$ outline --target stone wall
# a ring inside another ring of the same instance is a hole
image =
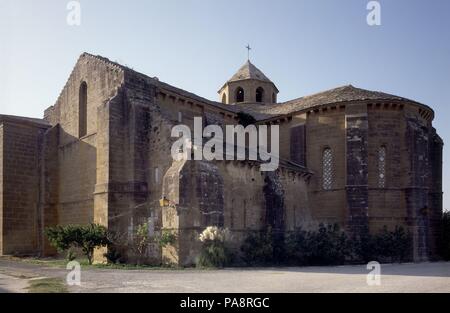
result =
[[[392,230],[395,226],[404,226],[412,233],[414,241],[414,260],[426,260],[428,256],[433,254],[438,222],[442,212],[442,142],[433,129],[425,111],[415,104],[407,102],[377,102],[361,101],[342,105],[332,105],[307,112],[303,112],[286,119],[291,122],[281,124],[281,155],[286,158],[286,148],[290,147],[290,158],[295,162],[302,160],[295,153],[301,153],[301,148],[292,147],[291,143],[302,144],[297,138],[286,140],[285,136],[296,136],[292,131],[306,115],[306,164],[313,173],[308,189],[313,222],[337,223],[353,232],[357,232],[368,225],[372,233],[377,233],[385,226]],[[325,147],[331,148],[333,155],[333,184],[331,190],[323,190],[323,167],[322,152]],[[380,186],[380,168],[379,155],[380,147],[385,148],[384,173],[384,186]],[[291,132],[286,131],[291,127]]]
[[[308,188],[308,196],[312,219],[318,223],[323,223],[345,225],[348,216],[346,200],[346,142],[345,119],[345,106],[334,106],[326,110],[309,112],[306,121],[306,161],[308,169],[313,172]],[[326,148],[331,148],[333,158],[332,167],[332,188],[329,190],[323,190],[323,153]]]
[[[0,254],[12,254],[16,255],[33,254],[38,252],[39,235],[41,230],[38,223],[40,216],[39,207],[40,197],[39,186],[41,162],[41,150],[43,137],[45,130],[48,126],[30,122],[4,119],[0,120],[2,139],[1,144],[2,154],[2,187],[1,191],[2,197],[0,204],[0,211],[2,218],[2,225],[1,232],[2,242]]]
[[[41,231],[40,232],[39,242],[40,252],[44,255],[51,255],[56,253],[55,248],[50,245],[43,231],[45,228],[54,226],[58,224],[58,215],[60,214],[58,211],[59,187],[60,180],[65,178],[59,176],[59,157],[58,152],[59,148],[60,129],[59,124],[48,129],[45,134],[42,145],[42,158],[43,162],[40,173],[40,204],[39,204],[41,215],[39,222]]]
[[[307,230],[311,225],[311,214],[308,210],[308,203],[305,178],[301,174],[284,170],[268,173],[260,172],[258,164],[242,161],[213,162],[199,161],[175,161],[164,177],[164,194],[170,202],[169,206],[163,208],[162,217],[162,227],[176,232],[179,238],[176,247],[169,247],[163,250],[163,257],[168,261],[183,265],[190,265],[194,263],[200,247],[198,236],[207,226],[219,226],[228,228],[232,234],[232,242],[231,247],[236,255],[239,255],[239,247],[250,231],[260,231],[270,226],[276,233],[281,234],[285,231],[300,227]]]
[[[369,173],[368,177],[369,185],[369,228],[374,232],[378,232],[385,226],[392,230],[395,226],[406,226],[407,216],[405,192],[405,186],[407,186],[407,181],[405,173],[409,173],[409,159],[406,150],[405,133],[404,111],[397,106],[396,107],[380,105],[378,106],[370,106],[368,110],[369,126],[369,142],[368,169]],[[379,163],[379,148],[384,147],[386,152],[385,167],[385,186],[380,188],[379,184],[380,174]]]
[[[158,218],[158,212],[155,203],[150,202],[148,185],[150,175],[149,166],[149,157],[150,134],[152,127],[149,111],[154,97],[154,90],[144,79],[137,76],[130,76],[119,90],[117,95],[98,109],[99,125],[103,125],[98,132],[97,165],[97,182],[95,190],[94,221],[107,226],[112,231],[128,240],[132,240],[136,226],[148,221],[152,226]],[[135,257],[131,251],[123,251],[124,257],[131,259]],[[102,258],[99,252],[96,256],[97,262]],[[160,258],[152,254],[148,257]]]
[[[406,131],[405,135],[410,164],[410,170],[407,176],[409,180],[405,193],[408,213],[408,223],[413,236],[414,246],[414,258],[417,260],[427,260],[429,255],[430,229],[428,194],[430,185],[429,156],[430,158],[429,147],[429,130],[426,124],[412,112],[406,115]]]
[[[430,156],[429,160],[431,173],[430,178],[429,200],[430,209],[428,212],[430,220],[430,235],[429,250],[431,259],[436,259],[440,257],[437,254],[436,243],[435,239],[440,235],[441,221],[443,206],[442,177],[443,147],[443,140],[437,135],[436,131],[433,127],[430,131],[430,138],[429,142],[430,146],[429,150],[430,152]]]
[[[116,93],[118,88],[123,82],[123,72],[120,67],[109,64],[100,58],[83,54],[78,61],[73,70],[55,105],[46,110],[45,115],[46,120],[53,125],[59,125],[59,132],[57,143],[58,165],[53,167],[47,174],[58,177],[56,194],[53,198],[58,204],[51,204],[57,208],[57,214],[58,224],[86,224],[94,221],[94,193],[96,182],[97,135],[98,125],[97,109]],[[79,139],[79,109],[80,87],[84,81],[87,85],[87,112],[86,116],[87,134]],[[51,190],[55,188],[49,185]]]
[[[3,172],[4,165],[3,167],[4,161],[3,163],[4,157],[4,139],[3,141],[4,135],[4,127],[2,122],[0,125],[0,255],[3,255],[3,226],[4,222],[3,218],[4,206],[3,198],[4,190],[4,170]]]

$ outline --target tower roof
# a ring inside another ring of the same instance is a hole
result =
[[[248,60],[233,76],[228,82],[230,82],[248,79],[254,79],[268,82],[272,81],[260,70]]]
[[[278,93],[278,89],[276,86],[264,73],[248,60],[222,87],[219,91],[219,94],[228,83],[236,82],[246,80],[256,80],[272,84],[274,87],[277,93]]]

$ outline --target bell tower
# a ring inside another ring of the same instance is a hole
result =
[[[248,60],[237,72],[230,80],[228,80],[218,92],[220,101],[225,104],[255,103],[266,104],[273,104],[277,103],[277,95],[279,91],[273,82],[265,76],[263,72],[260,70]]]

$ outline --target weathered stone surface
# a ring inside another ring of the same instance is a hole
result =
[[[228,227],[233,235],[233,248],[236,253],[247,232],[271,228],[282,237],[283,233],[300,227],[306,230],[313,229],[320,223],[335,223],[352,233],[368,226],[371,232],[377,232],[383,227],[405,226],[414,236],[414,259],[421,260],[436,256],[434,242],[442,209],[442,141],[432,126],[434,114],[429,107],[404,98],[347,86],[278,104],[271,100],[255,104],[256,88],[261,86],[275,95],[278,91],[273,83],[263,78],[249,77],[228,82],[221,91],[229,97],[224,103],[211,101],[141,74],[101,57],[83,54],[78,61],[55,105],[44,111],[45,120],[0,116],[0,254],[55,254],[43,235],[43,228],[58,224],[83,224],[94,222],[104,225],[124,238],[120,253],[131,262],[136,256],[130,247],[136,227],[145,222],[149,224],[151,235],[169,229],[179,235],[176,243],[163,249],[152,244],[146,257],[153,262],[172,262],[186,265],[194,262],[200,246],[198,235],[206,226],[215,225]],[[171,128],[182,122],[193,129],[194,117],[203,117],[203,124],[234,125],[238,122],[237,113],[242,111],[254,115],[258,123],[280,125],[280,168],[273,173],[261,173],[258,161],[193,161],[173,162],[170,153],[172,143]],[[248,91],[242,105],[228,105],[231,96],[239,85]],[[80,115],[80,87],[85,82],[87,86],[86,116]],[[380,146],[386,154],[383,164],[383,184],[380,184]],[[328,152],[329,172],[324,172],[324,150]],[[170,206],[161,208],[159,201],[164,195],[170,202]],[[104,262],[103,249],[96,252],[96,261]],[[86,134],[80,138],[80,126],[86,123]]]

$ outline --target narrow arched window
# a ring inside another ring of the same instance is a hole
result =
[[[243,88],[239,87],[238,87],[236,91],[236,103],[243,102],[244,102],[244,92]]]
[[[86,82],[82,82],[79,89],[79,136],[80,138],[87,135],[87,94],[88,88]]]
[[[385,188],[386,184],[386,148],[385,146],[381,146],[378,151],[378,187],[381,188]]]
[[[325,148],[323,151],[322,161],[323,173],[323,189],[326,190],[330,190],[332,189],[333,181],[333,156],[331,148]]]
[[[272,103],[276,103],[277,102],[276,95],[274,92],[272,95]]]
[[[222,103],[226,104],[227,102],[227,98],[226,93],[223,93],[222,99]]]
[[[256,102],[260,103],[263,102],[264,102],[264,89],[262,87],[258,87],[256,90]]]

